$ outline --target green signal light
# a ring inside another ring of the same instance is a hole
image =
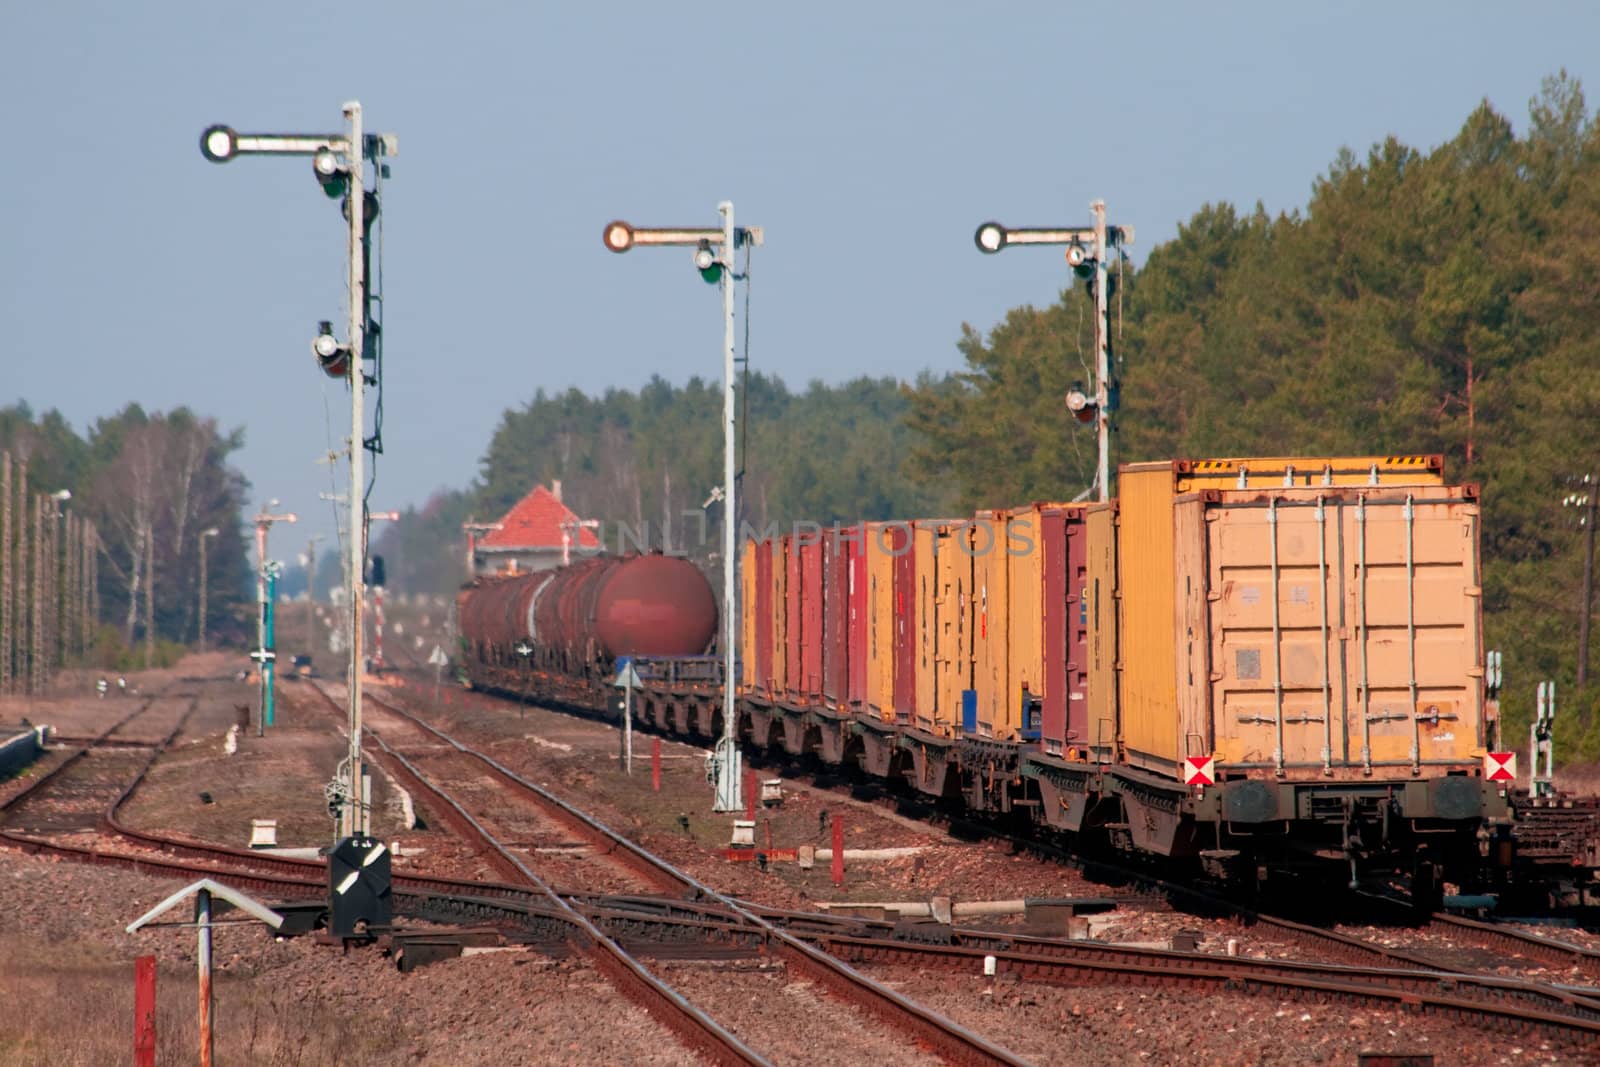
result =
[[[709,284],[718,284],[721,280],[723,268],[721,264],[718,263],[706,268],[700,269],[699,273],[704,281]]]
[[[341,174],[329,180],[321,182],[322,188],[326,196],[330,199],[338,199],[345,196],[348,189],[348,177]]]

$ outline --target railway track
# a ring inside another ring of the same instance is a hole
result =
[[[1541,1035],[1569,1047],[1591,1048],[1600,1033],[1600,1003],[1588,992],[1517,980],[1458,974],[1424,967],[1351,966],[1235,958],[947,928],[943,943],[910,942],[888,922],[780,911],[719,897],[688,876],[668,879],[676,892],[657,896],[563,895],[529,885],[488,884],[411,875],[396,877],[396,907],[406,914],[458,922],[487,921],[547,950],[576,939],[587,952],[599,945],[571,937],[586,924],[618,950],[598,963],[620,986],[660,1005],[639,959],[759,959],[774,951],[770,927],[829,955],[870,967],[902,967],[972,974],[992,958],[996,974],[1047,984],[1171,985],[1188,989],[1225,989],[1280,997],[1406,1007],[1498,1031]],[[49,850],[71,858],[178,876],[224,873],[234,882],[286,898],[316,898],[326,893],[324,865],[142,833],[117,823],[116,812],[178,733],[192,705],[103,813],[105,827],[141,846],[194,853],[205,865],[64,845],[4,826],[0,833],[31,851]],[[765,1062],[714,1022],[693,1018],[693,1005],[679,995],[686,1017],[673,1026],[693,1049],[714,1062]],[[147,709],[147,702],[99,735],[106,740]],[[58,782],[66,763],[35,784],[23,796]],[[1354,954],[1370,948],[1356,939],[1348,939]],[[92,801],[82,792],[72,799],[79,809]],[[639,849],[641,863],[654,858]]]
[[[1024,1062],[1009,1051],[917,1004],[796,937],[645,850],[558,797],[391,702],[370,694],[370,702],[424,730],[437,740],[480,762],[522,797],[534,803],[554,821],[570,827],[652,883],[692,899],[717,903],[764,939],[766,949],[793,975],[800,976],[852,1007],[858,1007],[949,1063],[1018,1064]],[[433,808],[461,834],[479,843],[505,867],[547,892],[550,899],[571,912],[575,925],[592,939],[582,946],[609,977],[639,1002],[674,1012],[680,1021],[672,1027],[696,1049],[715,1058],[749,1055],[756,1058],[736,1062],[765,1062],[727,1033],[665,983],[645,969],[617,943],[565,902],[461,805],[424,776],[414,764],[369,728],[367,732],[378,747],[387,770],[433,801]],[[333,710],[340,707],[322,686],[316,686]]]
[[[79,740],[76,748],[47,773],[0,805],[0,835],[10,840],[51,835],[97,831],[106,807],[129,776],[141,777],[159,752],[167,748],[183,729],[198,703],[190,696],[166,735],[155,743],[113,736],[150,713],[165,696],[157,694],[142,698],[134,708],[93,737]]]
[[[1430,920],[1430,924],[1441,927],[1453,938],[1467,941],[1491,951],[1538,961],[1550,966],[1574,970],[1591,980],[1600,979],[1600,953],[1593,949],[1534,934],[1503,924],[1484,922],[1446,913],[1435,913]]]
[[[1092,875],[1111,878],[1137,886],[1148,898],[1174,901],[1204,913],[1229,914],[1242,928],[1259,930],[1273,940],[1291,944],[1316,957],[1363,966],[1473,973],[1473,968],[1449,963],[1444,953],[1384,945],[1336,930],[1245,907],[1199,888],[1181,884],[1143,870],[1058,849],[1035,837],[1022,838],[985,823],[981,828],[985,835],[1008,842],[1015,848],[1042,853]],[[1516,965],[1521,959],[1538,965],[1569,968],[1590,978],[1600,971],[1600,953],[1499,924],[1478,922],[1439,912],[1430,921],[1450,938],[1498,954],[1504,962]],[[925,821],[947,818],[917,797]],[[1417,917],[1409,912],[1399,918],[1401,925],[1414,925]],[[615,731],[615,726],[591,714],[582,716]],[[903,798],[885,795],[879,803],[903,804]],[[837,793],[827,784],[812,780],[811,787]],[[649,733],[654,729],[647,723],[641,727]]]
[[[1146,984],[1172,983],[1187,988],[1239,989],[1270,995],[1403,1006],[1495,1029],[1538,1034],[1572,1045],[1587,1045],[1600,1035],[1600,1001],[1582,993],[1529,981],[1471,974],[1442,968],[1426,958],[1287,919],[1246,911],[1239,914],[1240,921],[1259,923],[1276,937],[1310,947],[1345,964],[1266,960],[1131,948],[1094,942],[1064,941],[949,928],[945,944],[914,943],[896,936],[892,923],[837,919],[765,909],[746,904],[740,910],[759,914],[834,955],[869,965],[907,964],[973,974],[991,956],[997,971],[1028,980],[1064,984],[1102,982]],[[675,919],[686,927],[715,927],[729,944],[736,940],[725,916]],[[1160,891],[1193,894],[1196,905],[1235,908],[1225,901],[1165,882]],[[637,911],[612,909],[606,917],[611,922],[638,923]],[[442,731],[425,723],[432,737],[459,745]],[[502,767],[509,780],[522,778]]]

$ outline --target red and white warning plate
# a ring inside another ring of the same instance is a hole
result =
[[[1182,768],[1184,784],[1189,785],[1215,785],[1215,764],[1214,757],[1208,756],[1188,756]]]
[[[1516,754],[1514,750],[1505,752],[1486,752],[1484,759],[1485,776],[1489,781],[1498,782],[1514,782],[1516,778]]]

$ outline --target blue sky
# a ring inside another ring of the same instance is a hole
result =
[[[1037,249],[980,257],[971,240],[976,224],[1083,225],[1092,198],[1106,198],[1112,221],[1136,226],[1138,259],[1208,200],[1295,210],[1343,144],[1361,151],[1391,133],[1423,149],[1449,139],[1484,96],[1522,127],[1541,79],[1563,67],[1595,87],[1600,8],[1588,3],[1081,4],[722,4],[365,4],[75,3],[12,5],[0,45],[0,127],[11,140],[0,202],[0,398],[62,411],[78,428],[134,399],[154,409],[186,404],[247,433],[238,461],[261,499],[277,497],[327,528],[328,469],[315,462],[348,423],[346,392],[316,372],[307,345],[319,319],[343,320],[342,221],[301,160],[253,158],[212,166],[197,151],[199,130],[216,121],[247,131],[339,131],[341,101],[360,98],[371,130],[397,132],[402,147],[385,190],[386,446],[372,503],[380,509],[422,502],[433,489],[467,483],[502,411],[544,389],[630,387],[650,377],[720,376],[720,306],[680,248],[610,255],[599,241],[603,223],[715,226],[717,201],[732,198],[741,223],[766,228],[753,275],[752,364],[791,383],[955,369],[961,323],[987,331],[1013,306],[1051,303],[1067,276],[1057,254]]]

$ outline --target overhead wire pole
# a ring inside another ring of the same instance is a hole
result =
[[[199,567],[198,639],[199,651],[203,654],[207,651],[206,634],[208,605],[207,601],[208,583],[208,568],[207,539],[219,535],[220,531],[216,526],[202,530],[198,535]]]
[[[602,234],[607,249],[622,254],[636,245],[695,246],[694,264],[705,280],[717,282],[721,290],[724,331],[723,347],[724,393],[723,427],[724,435],[722,651],[724,675],[723,730],[713,757],[715,772],[714,811],[725,812],[743,810],[741,762],[738,741],[736,638],[737,587],[736,424],[734,291],[737,249],[763,244],[761,228],[737,229],[732,201],[719,202],[720,229],[672,228],[636,228],[621,220],[608,223]]]
[[[325,373],[347,379],[351,394],[350,479],[348,499],[350,531],[345,587],[349,599],[348,726],[348,755],[332,788],[338,806],[341,837],[367,833],[368,825],[361,738],[361,602],[365,548],[364,481],[365,421],[364,390],[367,380],[363,356],[368,312],[365,269],[367,206],[363,163],[369,156],[381,170],[380,157],[397,155],[397,139],[391,134],[365,135],[360,102],[350,100],[341,107],[349,130],[344,134],[242,134],[225,125],[213,125],[201,133],[201,153],[218,164],[248,154],[312,156],[314,175],[330,195],[338,196],[342,184],[348,207],[347,273],[349,305],[346,343],[338,345],[325,328],[311,346]]]
[[[10,451],[0,452],[0,696],[10,696],[12,689],[12,654],[13,642],[12,593],[15,566],[12,551],[12,461]]]
[[[326,538],[319,533],[311,536],[308,543],[306,571],[307,575],[306,638],[306,656],[314,657],[316,652],[315,633],[315,603],[314,598],[317,561],[316,552],[317,545]]]
[[[1079,421],[1096,423],[1098,455],[1095,483],[1099,501],[1106,502],[1113,494],[1111,452],[1112,415],[1117,406],[1110,365],[1109,300],[1111,253],[1134,242],[1133,227],[1107,226],[1105,201],[1096,199],[1090,205],[1094,218],[1093,226],[1081,228],[1008,228],[994,221],[981,224],[974,235],[979,251],[992,255],[1011,245],[1065,245],[1067,262],[1079,276],[1090,280],[1095,307],[1095,380],[1092,400],[1076,386],[1066,395],[1066,407]]]
[[[88,639],[91,644],[99,627],[101,611],[101,601],[99,580],[100,566],[99,561],[104,545],[99,538],[97,525],[91,522],[88,558],[89,584],[86,604],[89,623]]]
[[[14,500],[15,543],[13,549],[16,571],[16,580],[14,584],[13,631],[13,692],[30,692],[30,676],[28,670],[27,633],[29,621],[28,578],[28,461],[24,455],[19,461],[16,477],[16,490]]]
[[[82,606],[83,643],[86,650],[94,644],[99,622],[98,568],[99,546],[97,528],[91,520],[87,527],[84,546],[84,559],[85,583]]]
[[[39,695],[43,688],[43,603],[44,541],[43,537],[44,509],[44,494],[34,494],[32,547],[33,557],[31,569],[32,618],[30,628],[30,695]]]
[[[71,515],[67,513],[67,522],[63,523],[62,505],[72,497],[71,490],[63,489],[50,495],[49,536],[49,550],[48,617],[46,657],[49,678],[54,678],[54,672],[65,664],[67,649],[66,637],[67,611],[67,594],[70,589],[70,573],[66,565],[70,558],[66,548],[69,538]]]

